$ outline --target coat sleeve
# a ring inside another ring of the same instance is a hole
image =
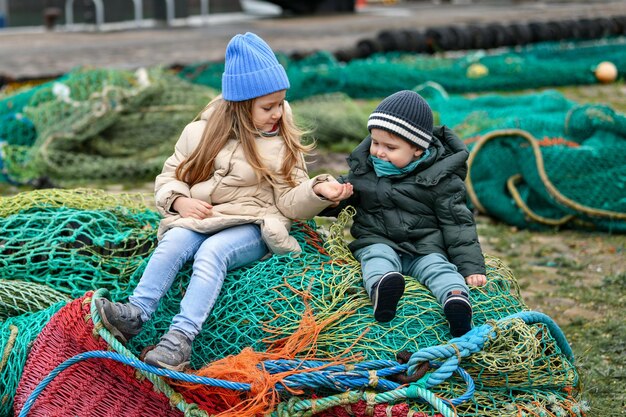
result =
[[[190,149],[190,135],[197,127],[192,125],[199,122],[195,122],[186,126],[175,146],[175,151],[165,162],[161,173],[156,177],[155,184],[155,196],[156,206],[161,215],[169,215],[176,214],[172,209],[172,204],[176,198],[180,196],[189,197],[191,196],[189,185],[183,181],[177,179],[175,173],[176,169],[189,155],[194,149]]]
[[[438,193],[435,205],[435,212],[442,232],[445,245],[450,261],[457,266],[460,274],[464,277],[474,274],[486,274],[484,258],[478,239],[474,218],[466,203],[466,195],[464,183],[459,177],[454,176],[437,185],[442,191]]]
[[[350,205],[355,205],[357,198],[357,190],[354,190],[353,195],[347,199],[340,202],[337,206],[333,207],[328,207],[318,214],[318,216],[327,217],[337,217],[341,212],[345,208]],[[349,180],[347,175],[343,175],[336,179],[340,183],[345,183]]]
[[[322,174],[309,179],[304,157],[294,169],[293,173],[296,185],[295,188],[279,177],[274,185],[274,196],[277,207],[284,216],[291,219],[309,219],[317,215],[318,213],[332,204],[331,202],[315,194],[313,187],[319,183],[329,181],[336,181],[333,177],[327,174]]]

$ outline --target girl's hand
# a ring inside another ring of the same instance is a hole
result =
[[[338,182],[335,181],[331,182],[323,182],[316,184],[313,188],[314,192],[319,195],[336,204],[340,203],[339,202],[348,198],[353,194],[353,188],[352,184],[348,183],[342,184]]]
[[[465,279],[467,284],[473,286],[482,286],[486,284],[486,276],[481,274],[472,274],[474,275],[467,276]]]
[[[172,203],[172,208],[179,213],[180,216],[184,218],[188,217],[201,220],[212,216],[212,205],[204,201],[195,198],[179,197]]]

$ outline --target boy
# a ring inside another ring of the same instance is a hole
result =
[[[375,320],[386,323],[395,317],[397,305],[405,289],[404,274],[415,277],[433,293],[442,306],[454,338],[463,335],[471,329],[472,310],[469,298],[469,285],[480,286],[486,283],[484,258],[479,243],[473,216],[466,204],[464,180],[467,170],[468,149],[452,131],[442,126],[433,129],[433,116],[430,107],[420,95],[412,91],[405,90],[395,93],[382,101],[367,120],[370,133],[347,159],[351,171],[339,181],[353,184],[354,194],[350,199],[342,201],[336,208],[324,210],[320,215],[335,215],[348,204],[356,208],[351,234],[355,239],[349,246],[356,259],[361,263],[364,285],[372,301]]]

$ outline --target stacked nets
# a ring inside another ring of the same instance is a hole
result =
[[[583,415],[577,374],[568,344],[553,323],[525,319],[530,314],[521,300],[515,280],[508,269],[497,260],[488,257],[488,285],[470,292],[475,311],[476,334],[452,342],[440,306],[426,289],[410,279],[395,320],[385,325],[372,320],[371,306],[363,288],[358,264],[348,253],[344,241],[339,237],[351,213],[346,212],[324,241],[309,223],[297,223],[292,231],[305,250],[302,254],[275,256],[229,274],[214,309],[194,344],[191,364],[196,370],[223,357],[242,353],[248,348],[263,352],[282,343],[302,328],[303,317],[313,317],[318,331],[312,345],[293,357],[291,364],[314,356],[320,359],[348,358],[357,368],[362,361],[393,364],[399,350],[426,354],[433,348],[433,362],[457,362],[474,381],[473,395],[467,396],[468,384],[464,373],[455,373],[437,382],[440,370],[434,367],[422,380],[408,386],[385,380],[384,374],[371,373],[364,383],[350,384],[351,372],[343,376],[345,384],[328,384],[327,378],[296,395],[282,392],[275,414],[295,416],[313,413],[341,416],[349,407],[353,415],[365,415],[374,409],[394,415],[449,415],[449,405],[419,401],[425,391],[444,399],[465,398],[454,407],[458,415],[475,416],[516,415],[521,411],[538,414],[566,410],[573,415]],[[111,196],[92,190],[25,193],[12,198],[10,207],[18,208],[4,214],[3,221],[49,214],[49,224],[66,225],[65,216],[59,222],[53,213],[71,212],[73,220],[80,219],[80,227],[36,228],[40,220],[3,223],[13,227],[1,229],[1,239],[16,235],[7,257],[21,260],[18,241],[29,245],[29,235],[37,235],[41,250],[32,260],[37,266],[18,276],[22,282],[47,284],[57,294],[75,295],[93,288],[108,288],[112,299],[123,300],[132,292],[137,280],[153,247],[157,216],[148,214],[138,196]],[[2,350],[9,353],[6,367],[1,369],[4,386],[15,387],[22,373],[15,369],[24,366],[24,353],[14,348],[15,323],[23,323],[36,315],[40,330],[45,321],[51,321],[28,358],[17,408],[21,408],[37,382],[63,359],[86,350],[105,349],[93,328],[85,300],[72,302],[72,311],[58,317],[54,314],[65,300],[37,312],[20,313],[1,322]],[[114,381],[136,394],[137,386],[130,373],[103,361],[111,371],[105,371],[102,364],[92,364],[94,390],[83,389],[80,402],[59,401],[76,383],[57,383],[41,403],[61,414],[75,407],[126,407],[116,390],[103,389]],[[156,343],[177,311],[191,271],[188,263],[140,335],[128,347],[137,356],[142,348]],[[226,408],[213,389],[177,387],[185,399],[211,414]],[[76,366],[62,372],[60,381],[89,381],[84,367]],[[53,348],[60,339],[75,348],[63,350]],[[270,363],[265,368],[287,366],[288,362]],[[46,262],[59,257],[73,262]],[[145,399],[156,408],[152,394]],[[8,406],[14,394],[7,392]],[[69,233],[74,239],[62,240]]]
[[[175,76],[156,69],[149,71],[141,69],[134,73],[126,71],[98,69],[94,70],[78,69],[59,79],[3,100],[6,122],[0,130],[5,139],[0,152],[0,163],[4,166],[4,180],[19,183],[28,182],[40,177],[51,178],[54,183],[91,180],[150,179],[159,171],[182,129],[216,94],[211,90],[192,85]]]
[[[598,82],[594,73],[595,68],[600,62],[611,61],[622,75],[626,69],[626,38],[621,37],[591,42],[548,42],[490,52],[476,51],[456,55],[436,56],[396,52],[376,54],[366,59],[358,59],[345,63],[339,62],[326,50],[297,61],[280,57],[287,70],[291,85],[287,96],[291,101],[316,95],[334,92],[342,92],[353,98],[384,97],[397,91],[429,81],[439,83],[447,90],[454,93],[460,93],[502,90],[516,90],[552,86],[592,84]],[[223,70],[223,62],[194,64],[182,70],[179,76],[196,83],[220,89],[220,77]]]
[[[108,195],[102,191],[88,190],[65,191],[56,189],[29,192],[10,197],[0,197],[0,275],[6,279],[37,283],[73,298],[83,295],[87,289],[106,288],[120,297],[128,294],[137,283],[147,257],[156,245],[155,233],[160,218],[156,212],[147,209],[142,196],[118,195]]]
[[[442,123],[452,127],[466,142],[470,150],[468,189],[472,204],[481,211],[508,223],[521,227],[541,228],[560,226],[597,229],[612,232],[626,232],[626,156],[623,151],[626,140],[626,117],[607,106],[576,104],[554,91],[511,97],[488,95],[472,99],[442,94],[440,89],[426,87],[417,89],[427,96]]]

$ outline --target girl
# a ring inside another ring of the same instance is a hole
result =
[[[289,82],[285,71],[268,45],[252,32],[232,37],[226,49],[225,70],[222,79],[222,94],[209,103],[198,119],[185,127],[172,155],[166,161],[162,172],[155,180],[155,195],[157,208],[164,217],[158,231],[160,241],[128,303],[113,303],[105,299],[98,299],[96,305],[105,326],[123,342],[136,335],[155,310],[159,301],[168,290],[181,267],[193,256],[193,270],[189,285],[182,300],[180,313],[175,316],[169,330],[145,357],[145,363],[174,370],[182,370],[189,362],[192,341],[199,332],[215,302],[228,271],[257,261],[269,253],[279,254],[301,250],[299,243],[289,233],[292,218],[311,218],[323,209],[350,196],[352,191],[350,184],[340,184],[328,175],[321,175],[309,180],[303,156],[310,149],[299,142],[301,132],[293,124],[290,107],[284,99]]]

